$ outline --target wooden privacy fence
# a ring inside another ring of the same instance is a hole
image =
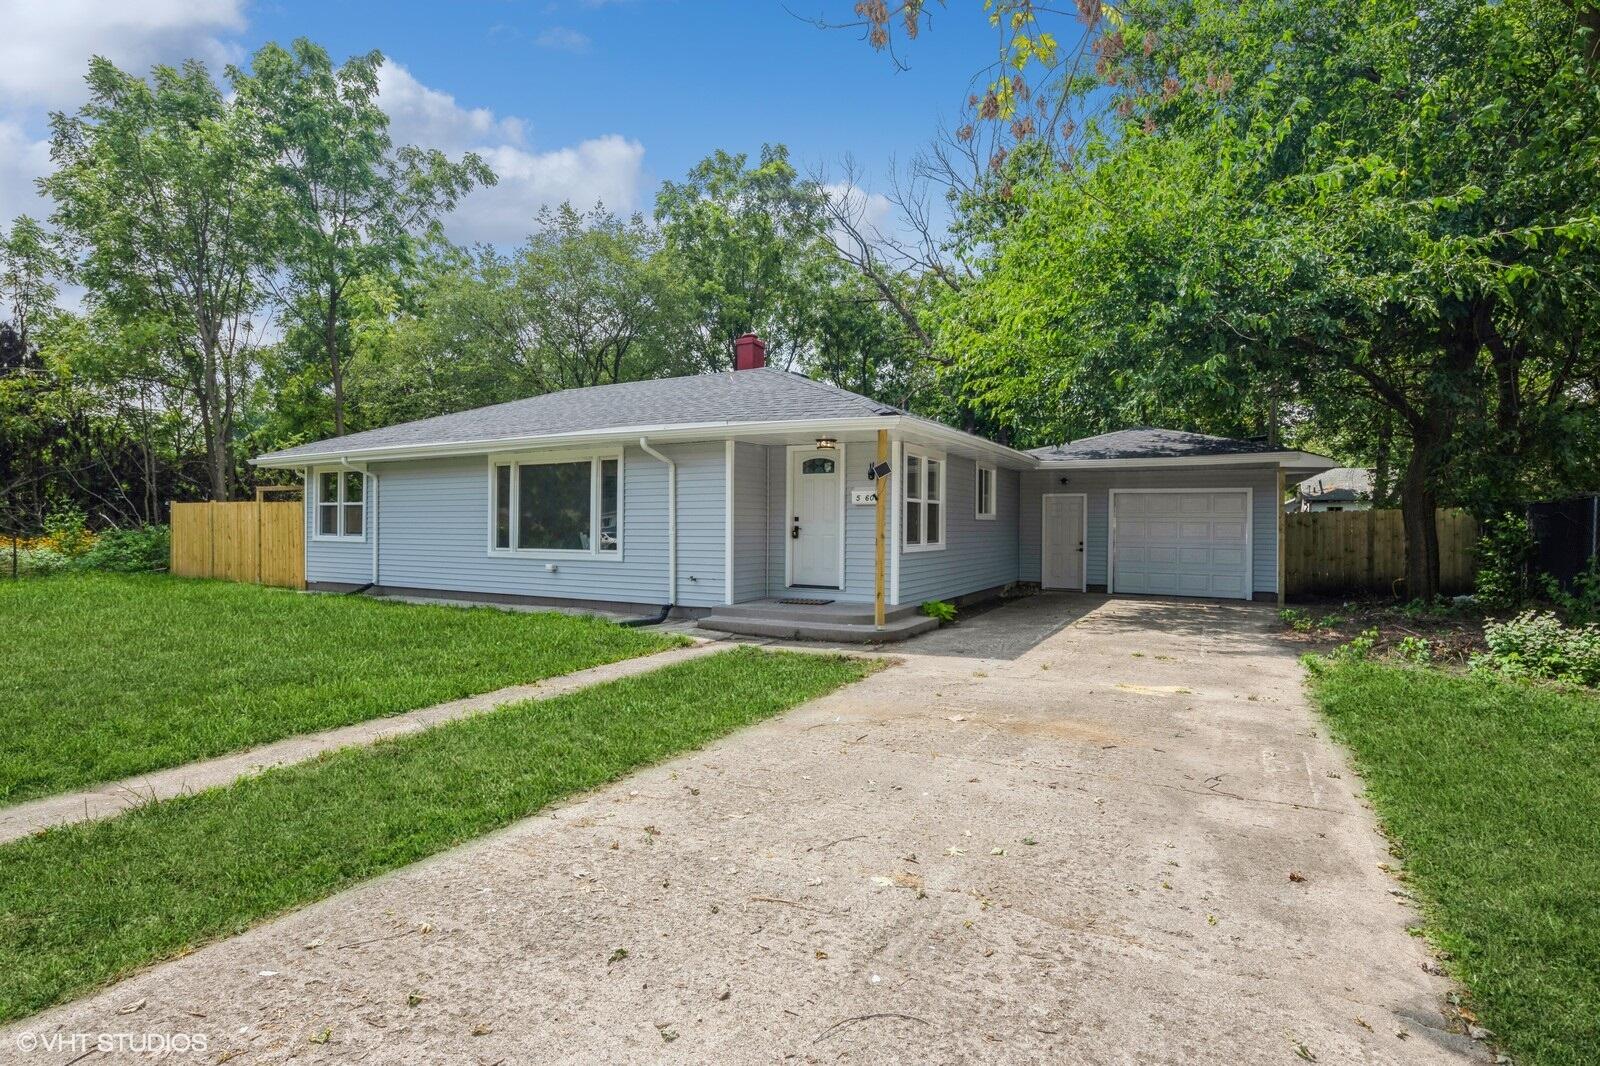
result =
[[[1285,597],[1363,591],[1392,592],[1405,573],[1406,545],[1401,511],[1385,510],[1292,513],[1284,516],[1283,533]],[[1474,584],[1477,522],[1466,512],[1455,508],[1436,511],[1442,592],[1454,593],[1470,591]]]
[[[304,588],[304,513],[302,501],[269,502],[259,498],[255,501],[212,503],[172,503],[170,573],[187,577],[205,577],[293,588]]]

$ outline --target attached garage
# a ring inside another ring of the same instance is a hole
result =
[[[1108,592],[1117,593],[1251,599],[1251,539],[1252,489],[1219,490],[1153,489],[1110,489],[1109,567]]]
[[[1280,585],[1279,533],[1284,485],[1330,465],[1331,459],[1257,442],[1149,427],[1110,433],[1031,451],[1039,467],[1020,476],[1018,579],[1049,589],[1075,589],[1112,594],[1274,600]]]

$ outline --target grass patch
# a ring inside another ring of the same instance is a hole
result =
[[[213,757],[289,736],[371,719],[661,650],[677,641],[586,617],[397,603],[152,575],[84,574],[0,583],[0,805]]]
[[[1322,666],[1313,672],[1312,693],[1340,738],[1352,748],[1371,799],[1404,858],[1407,876],[1424,903],[1431,939],[1450,956],[1450,966],[1469,991],[1481,1022],[1520,1064],[1550,1066],[1593,1062],[1600,1034],[1600,697],[1436,670],[1398,668],[1369,662]]]
[[[589,789],[863,677],[874,664],[844,657],[763,652],[743,647],[543,701],[518,704],[368,747],[344,749],[304,764],[273,770],[227,787],[156,803],[110,820],[60,828],[0,848],[0,1022],[15,1019],[147,965],[501,827],[577,790]]]

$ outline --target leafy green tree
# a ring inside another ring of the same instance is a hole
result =
[[[276,200],[254,116],[222,90],[199,61],[155,68],[149,81],[124,73],[104,58],[91,59],[88,76],[89,100],[77,114],[53,114],[52,158],[57,168],[40,183],[58,206],[51,219],[80,255],[77,270],[92,310],[147,337],[152,372],[181,387],[202,426],[210,495],[226,500],[234,481],[233,422],[240,396],[250,380],[258,343],[254,316],[262,303],[256,282],[276,261],[271,226]]]
[[[300,38],[288,49],[270,43],[253,55],[250,73],[232,72],[240,101],[253,115],[271,159],[270,177],[280,191],[277,220],[283,256],[283,303],[294,326],[317,346],[331,386],[333,433],[346,432],[345,370],[351,352],[349,289],[359,278],[388,277],[410,265],[418,236],[436,236],[438,221],[473,187],[495,184],[495,175],[478,155],[469,152],[457,163],[436,149],[392,145],[388,116],[378,104],[378,71],[384,57],[376,51],[352,57],[336,69],[324,48]]]
[[[822,239],[826,223],[826,194],[816,182],[803,179],[790,163],[786,147],[766,145],[753,166],[747,156],[718,150],[695,166],[682,182],[664,182],[658,194],[655,215],[662,232],[667,269],[684,280],[695,315],[690,347],[700,370],[721,370],[732,366],[733,340],[753,331],[767,339],[769,362],[788,366],[815,342],[818,286],[829,252]]]
[[[1408,592],[1429,597],[1439,588],[1434,508],[1442,499],[1517,495],[1531,487],[1597,477],[1580,456],[1595,441],[1596,310],[1600,113],[1587,33],[1575,9],[1531,0],[1361,3],[1354,0],[1134,0],[1115,9],[1079,4],[1097,73],[1060,82],[1083,114],[1102,107],[1070,140],[1022,131],[983,189],[964,204],[962,238],[982,261],[981,280],[944,304],[941,341],[953,355],[961,389],[1029,435],[1146,420],[1271,434],[1290,422],[1308,439],[1357,436],[1367,457],[1387,447],[1405,456],[1399,491],[1408,535]],[[1032,90],[1012,83],[1012,104]]]
[[[661,236],[640,217],[622,218],[598,207],[584,214],[566,204],[540,211],[533,234],[509,254],[484,246],[469,251],[441,245],[423,265],[422,276],[395,305],[373,302],[351,371],[351,388],[369,418],[379,421],[418,417],[559,390],[687,372],[693,310],[682,279],[669,272],[660,251]]]
[[[31,330],[37,322],[54,312],[58,289],[56,282],[68,270],[68,263],[59,246],[59,241],[35,220],[24,214],[14,219],[9,232],[0,228],[0,316],[0,328],[6,339],[0,342],[0,372],[15,371],[31,366],[38,367]]]

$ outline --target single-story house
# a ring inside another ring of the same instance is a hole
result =
[[[1371,471],[1361,468],[1340,467],[1323,471],[1294,485],[1294,496],[1284,505],[1290,513],[1359,510],[1370,510],[1372,505],[1373,481]]]
[[[574,389],[338,437],[259,456],[255,465],[302,472],[306,499],[305,574],[308,588],[606,607],[754,617],[780,600],[823,601],[834,620],[870,621],[877,588],[876,477],[880,431],[886,440],[888,478],[883,585],[890,616],[906,620],[926,600],[962,601],[1018,583],[1109,593],[1276,599],[1279,586],[1278,539],[1284,480],[1334,465],[1322,457],[1254,442],[1157,429],[1126,430],[1057,446],[1021,451],[764,363],[764,345],[749,336],[738,342],[735,371]]]

